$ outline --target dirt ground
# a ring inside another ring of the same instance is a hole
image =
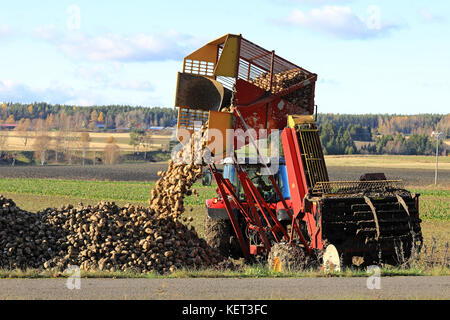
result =
[[[0,166],[0,177],[31,178],[44,178],[67,179],[121,181],[155,181],[158,177],[156,172],[167,169],[167,162],[160,162],[158,163],[145,163],[127,164],[92,166],[64,166],[54,165],[41,167],[39,166]],[[386,168],[363,166],[337,166],[329,165],[328,169],[330,180],[358,180],[360,176],[365,173],[384,172],[388,179],[402,179],[409,186],[426,186],[434,183],[434,170],[417,168]],[[441,170],[439,176],[439,183],[445,185],[450,186],[450,170]]]

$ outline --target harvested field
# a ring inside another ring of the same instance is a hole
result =
[[[167,162],[159,162],[157,163],[144,163],[92,166],[61,166],[57,165],[53,166],[18,166],[14,167],[8,166],[0,166],[0,177],[21,178],[37,178],[93,180],[106,181],[155,181],[159,178],[157,172],[162,171],[167,169]],[[434,169],[422,169],[420,163],[413,167],[404,168],[398,167],[365,166],[361,159],[347,165],[337,161],[330,161],[327,159],[328,170],[331,180],[353,180],[358,179],[362,174],[370,172],[384,172],[389,179],[400,179],[404,180],[406,185],[413,186],[426,186],[434,183]],[[439,170],[439,184],[450,186],[450,170],[444,169]]]
[[[156,181],[159,177],[156,172],[167,169],[167,162],[161,162],[159,163],[147,163],[125,164],[112,165],[90,166],[62,166],[57,165],[53,166],[18,166],[14,167],[6,166],[0,166],[0,177],[18,178],[59,179],[93,180],[104,181]]]

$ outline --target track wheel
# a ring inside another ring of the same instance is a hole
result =
[[[204,229],[204,233],[207,244],[213,248],[217,249],[224,257],[228,257],[230,253],[230,244],[231,228],[231,224],[229,220],[219,219],[213,219],[207,216],[206,216],[205,220]]]
[[[276,243],[271,249],[268,256],[268,265],[271,270],[278,272],[286,272],[291,271],[295,272],[303,269],[307,266],[307,261],[305,251],[302,247],[294,244],[282,243]]]

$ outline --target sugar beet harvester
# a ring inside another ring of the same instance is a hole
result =
[[[203,46],[184,59],[183,70],[178,76],[175,104],[178,108],[178,133],[184,129],[191,133],[199,123],[208,125],[208,140],[213,145],[212,131],[228,134],[221,145],[216,143],[212,150],[216,160],[207,165],[217,184],[217,197],[206,201],[205,237],[210,245],[218,248],[226,255],[249,258],[256,255],[267,255],[269,265],[276,270],[299,269],[313,262],[320,262],[323,267],[339,269],[342,264],[350,265],[354,257],[362,257],[365,265],[382,262],[392,264],[404,263],[423,244],[418,209],[419,195],[403,190],[401,181],[386,180],[383,174],[366,174],[358,181],[344,181],[330,182],[314,117],[314,98],[316,75],[247,40],[240,35],[228,34]],[[266,129],[268,135],[280,129],[283,155],[271,160],[278,163],[278,170],[272,173],[268,159],[263,157],[254,140],[265,138],[258,129]],[[236,154],[242,133],[255,128],[255,135],[246,139],[243,145],[251,143],[257,151],[257,161],[250,157],[238,158]],[[215,164],[231,144],[231,150],[220,171]],[[241,133],[230,135],[230,128]],[[261,169],[267,169],[263,175]]]

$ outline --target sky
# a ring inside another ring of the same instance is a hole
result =
[[[182,70],[183,57],[210,41],[228,33],[241,34],[245,38],[318,75],[316,90],[316,102],[319,112],[365,114],[369,113],[408,114],[433,113],[446,114],[450,112],[450,2],[446,0],[359,0],[288,0],[166,1],[132,0],[122,1],[46,0],[34,1],[0,1],[0,101],[27,103],[44,101],[49,103],[86,106],[95,105],[123,104],[150,107],[173,107],[177,73]]]

